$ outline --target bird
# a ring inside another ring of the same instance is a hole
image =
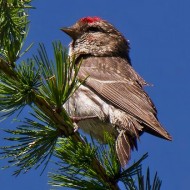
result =
[[[90,134],[97,139],[103,142],[104,131],[107,131],[115,140],[115,148],[118,159],[122,167],[125,167],[129,161],[131,156],[131,152],[135,147],[137,150],[137,141],[144,132],[146,132],[155,136],[168,140],[172,140],[172,138],[168,132],[162,127],[157,117],[157,111],[153,102],[145,91],[143,87],[149,84],[133,69],[129,55],[130,45],[128,40],[111,24],[107,21],[97,16],[88,16],[80,19],[73,25],[69,27],[64,27],[60,29],[71,37],[72,41],[69,45],[69,57],[75,57],[75,65],[81,65],[77,76],[80,81],[84,81],[75,93],[69,98],[64,107],[75,123],[85,132]]]

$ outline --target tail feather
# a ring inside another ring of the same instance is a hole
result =
[[[118,136],[116,142],[116,149],[117,155],[122,167],[124,167],[128,162],[130,158],[131,150],[132,148],[132,151],[135,146],[136,148],[136,138],[132,137],[127,134],[125,130],[122,130]]]

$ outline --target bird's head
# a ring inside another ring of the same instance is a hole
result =
[[[99,56],[119,56],[128,57],[129,45],[129,43],[117,29],[112,25],[106,21],[98,17],[84,17],[79,20],[73,25],[70,27],[65,27],[61,29],[63,31],[70,36],[73,40],[70,45],[70,54],[86,55]]]

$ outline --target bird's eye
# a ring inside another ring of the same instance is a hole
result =
[[[88,32],[96,32],[100,31],[100,29],[96,27],[89,27],[88,30]]]

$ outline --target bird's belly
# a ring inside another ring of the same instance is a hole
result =
[[[112,123],[110,121],[110,113],[113,109],[112,106],[105,102],[91,90],[84,86],[80,86],[80,87],[73,95],[65,104],[63,107],[64,107],[70,116],[75,117],[94,117],[96,118],[84,119],[83,119],[77,123],[80,129],[81,129],[85,132],[90,134],[94,137],[102,142],[104,142],[104,131],[109,132],[107,133],[111,134],[116,137],[118,133],[116,129]]]
[[[105,102],[91,90],[84,86],[80,86],[80,87],[65,104],[64,107],[69,114],[70,115],[75,117],[79,117],[96,116],[101,120],[104,121],[109,117],[110,105]]]

